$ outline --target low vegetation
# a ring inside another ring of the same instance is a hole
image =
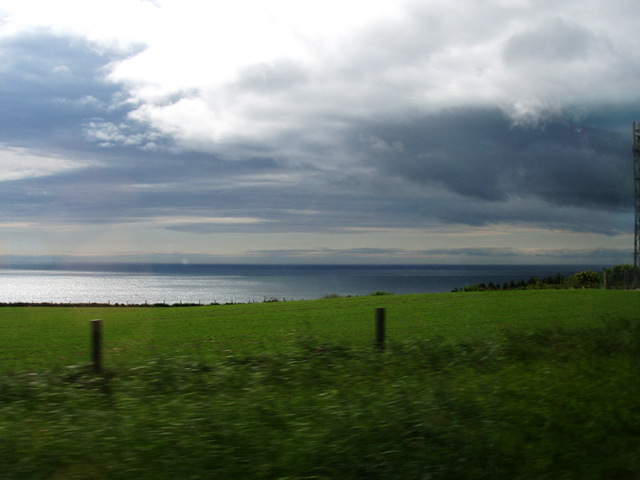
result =
[[[214,478],[271,479],[295,478],[440,479],[637,478],[640,474],[640,381],[636,378],[640,363],[640,295],[636,292],[593,289],[366,297],[173,309],[8,308],[0,310],[0,462],[3,479],[137,479]],[[88,314],[101,314],[105,332],[105,373],[95,376],[87,362]],[[388,339],[385,351],[373,350],[373,306],[387,308]],[[74,348],[82,352],[80,357],[63,353]]]
[[[460,288],[454,288],[452,292],[473,292],[496,291],[553,289],[586,288],[629,289],[634,287],[633,276],[633,266],[626,264],[612,267],[599,272],[589,270],[578,272],[568,277],[560,275],[544,277],[530,277],[526,282],[524,279],[502,283],[490,281],[471,285],[466,285]]]

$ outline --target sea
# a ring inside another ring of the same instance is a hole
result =
[[[543,278],[559,275],[567,277],[576,272],[587,270],[601,271],[602,265],[307,265],[236,265],[134,264],[69,265],[63,269],[52,267],[40,267],[0,269],[0,304],[13,303],[47,303],[62,304],[73,303],[136,304],[216,304],[319,299],[327,295],[354,296],[367,295],[377,291],[402,294],[450,292],[454,289],[483,282],[497,284],[535,277]]]

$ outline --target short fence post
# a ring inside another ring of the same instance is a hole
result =
[[[384,350],[385,344],[385,308],[376,308],[376,348],[379,350]]]
[[[102,370],[101,345],[101,320],[95,319],[91,320],[92,340],[92,356],[94,372],[97,374],[100,374]]]

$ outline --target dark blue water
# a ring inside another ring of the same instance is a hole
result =
[[[602,265],[540,265],[498,266],[494,265],[404,266],[377,265],[373,266],[331,265],[168,265],[117,264],[113,265],[68,265],[62,270],[52,267],[0,270],[0,302],[103,303],[220,303],[261,301],[272,298],[289,300],[316,299],[328,294],[349,295],[365,295],[379,290],[397,294],[449,292],[453,289],[482,282],[500,284],[514,280],[561,275],[567,277],[573,273],[584,270],[601,271]]]

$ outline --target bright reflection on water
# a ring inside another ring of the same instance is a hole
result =
[[[126,303],[130,304],[157,303],[225,303],[235,301],[256,301],[265,299],[256,292],[256,282],[250,278],[228,276],[220,277],[210,276],[155,275],[136,273],[72,272],[40,271],[0,271],[0,302],[12,303],[19,302],[84,303]]]

